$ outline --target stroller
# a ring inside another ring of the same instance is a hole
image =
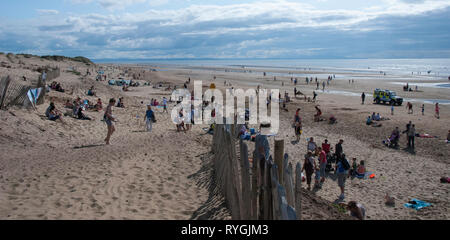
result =
[[[337,158],[336,154],[329,152],[327,155],[327,164],[325,168],[325,172],[329,172],[334,171],[334,170],[332,166],[333,163],[336,163]]]
[[[391,148],[395,148],[396,150],[399,146],[398,147],[399,136],[397,136],[394,134],[392,134],[388,139],[384,140],[383,139],[383,144],[388,147]]]

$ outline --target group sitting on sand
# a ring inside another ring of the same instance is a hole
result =
[[[60,83],[58,83],[55,81],[53,81],[50,85],[50,89],[60,92],[65,92],[65,91],[62,87]]]
[[[58,110],[56,108],[53,102],[50,102],[50,104],[48,108],[46,110],[45,114],[48,119],[52,121],[60,120],[60,121],[64,123],[62,116],[62,113]]]

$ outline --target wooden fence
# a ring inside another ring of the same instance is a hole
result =
[[[10,77],[8,76],[9,77],[5,77],[0,80],[0,109],[6,109],[10,106],[17,105],[25,106],[29,102],[28,99],[27,93],[30,88],[32,87],[19,84],[12,81]]]
[[[301,205],[300,197],[301,189],[301,165],[297,162],[294,180],[292,165],[288,163],[289,154],[284,154],[284,140],[275,141],[275,162],[270,154],[270,146],[266,135],[256,135],[255,148],[252,160],[248,156],[248,146],[245,141],[238,139],[238,131],[242,125],[231,125],[217,124],[214,131],[213,144],[212,150],[214,154],[214,166],[216,181],[225,197],[226,203],[231,212],[233,220],[299,220],[301,215],[300,213]]]
[[[60,68],[53,69],[47,70],[47,74],[45,82],[40,75],[36,86],[26,86],[12,80],[9,76],[1,78],[0,83],[0,109],[7,108],[11,106],[25,106],[25,107],[30,105],[27,94],[28,91],[33,88],[43,88],[39,97],[37,100],[37,104],[43,104],[46,91],[45,90],[46,83],[60,76]]]
[[[42,78],[42,73],[39,77],[36,87],[37,88],[43,87],[44,88],[41,94],[37,100],[37,105],[43,104],[44,102],[46,91],[45,87],[49,82],[59,77],[60,75],[60,69],[58,68],[54,68],[56,69],[51,69],[46,71],[46,78],[44,81]]]

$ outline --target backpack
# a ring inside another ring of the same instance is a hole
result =
[[[341,160],[342,166],[345,170],[349,170],[350,169],[350,165],[347,159],[345,158]]]

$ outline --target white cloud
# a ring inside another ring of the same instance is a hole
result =
[[[148,8],[160,4],[165,4],[169,0],[126,0],[122,1],[104,0],[71,0],[72,3],[82,4],[91,3],[99,4],[109,10],[114,11],[138,4],[147,4],[147,9],[140,12],[109,12],[98,14],[72,14],[63,18],[50,15],[59,13],[55,10],[38,9],[39,13],[50,16],[41,17],[40,21],[16,22],[11,25],[0,23],[0,46],[6,49],[9,45],[5,44],[4,36],[27,36],[26,39],[35,39],[19,44],[38,48],[40,52],[58,45],[54,52],[64,48],[86,52],[98,58],[130,57],[135,58],[174,56],[185,57],[194,56],[249,56],[253,57],[293,55],[311,56],[328,48],[327,44],[334,44],[332,34],[328,43],[316,43],[319,39],[307,42],[307,46],[296,44],[304,38],[310,37],[311,32],[330,31],[351,35],[368,34],[373,31],[383,31],[386,26],[392,27],[389,22],[380,23],[381,19],[389,19],[400,16],[415,16],[450,6],[450,1],[435,0],[414,1],[402,0],[386,1],[386,4],[363,10],[320,10],[311,5],[288,1],[245,3],[226,5],[192,5],[185,8],[173,10],[158,10]],[[410,36],[403,36],[390,42],[405,46],[413,46],[420,43]],[[302,38],[290,39],[292,35]]]
[[[37,12],[41,15],[55,15],[59,14],[59,11],[50,9],[36,9]]]

